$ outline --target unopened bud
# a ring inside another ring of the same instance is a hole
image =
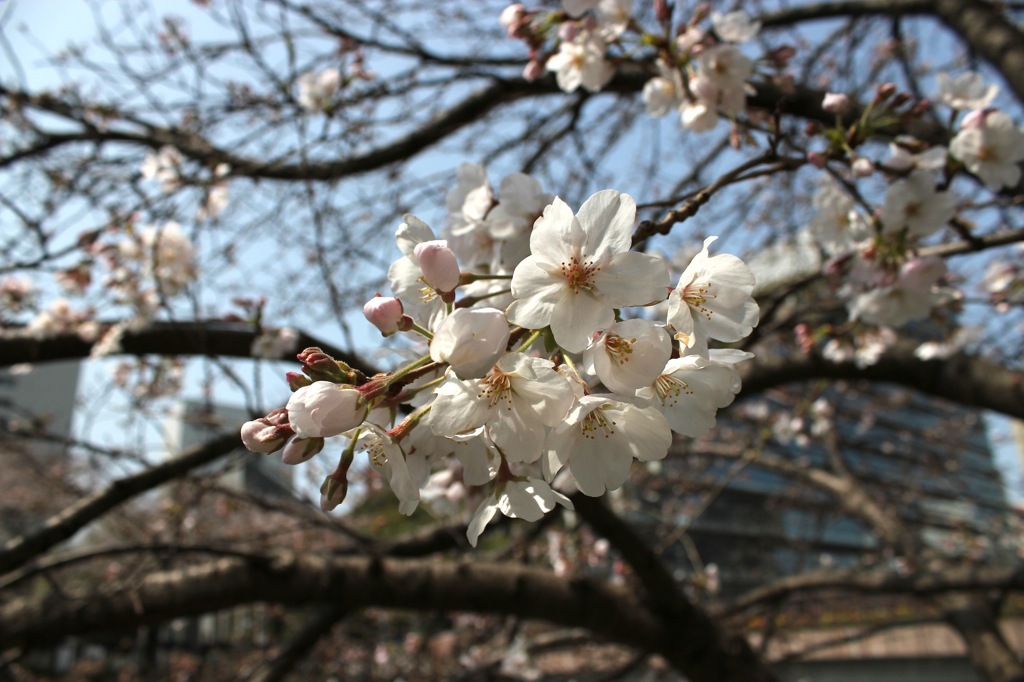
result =
[[[656,20],[665,26],[671,22],[671,17],[674,7],[672,3],[667,0],[655,0],[654,6]]]
[[[414,255],[423,273],[423,279],[431,287],[440,293],[446,293],[454,291],[458,285],[461,277],[460,269],[454,252],[448,247],[446,240],[432,240],[417,244],[414,249]]]
[[[827,159],[825,155],[819,152],[813,151],[807,154],[807,161],[812,165],[818,168],[824,168],[826,165]]]
[[[280,426],[271,424],[265,417],[260,419],[246,422],[241,428],[240,433],[243,444],[248,451],[264,454],[268,454],[279,450],[295,432],[288,426]]]
[[[522,76],[527,81],[531,82],[536,80],[544,75],[546,71],[543,63],[535,59],[531,59],[524,67]]]
[[[876,88],[875,101],[876,103],[885,101],[891,97],[896,93],[897,89],[894,83],[889,82],[881,84]]]
[[[304,364],[303,371],[314,381],[330,381],[336,383],[355,383],[358,379],[357,373],[344,362],[336,360],[316,347],[308,347],[297,355],[297,359]]]
[[[828,92],[825,96],[822,103],[822,108],[826,111],[833,113],[840,114],[844,113],[850,109],[851,103],[850,99],[845,93],[834,93]]]
[[[404,310],[401,300],[394,297],[385,297],[378,294],[363,305],[364,315],[368,321],[378,328],[382,335],[386,337],[402,329]]]
[[[322,511],[326,512],[330,512],[343,502],[347,496],[348,486],[347,476],[343,473],[341,476],[331,475],[326,478],[320,489],[321,495],[320,503]]]
[[[892,107],[897,108],[909,102],[912,98],[910,94],[904,92],[900,92],[895,95],[891,104]]]
[[[693,15],[689,24],[694,25],[704,20],[711,13],[711,4],[707,2],[702,2],[695,7]]]
[[[286,380],[290,389],[294,392],[300,388],[310,385],[312,383],[312,379],[300,373],[291,371],[286,373]]]
[[[303,438],[297,437],[291,440],[285,447],[282,453],[282,462],[289,465],[295,465],[306,461],[322,451],[325,442],[324,438],[320,437]]]
[[[918,100],[909,112],[912,117],[919,117],[928,112],[931,108],[931,103],[928,99]]]

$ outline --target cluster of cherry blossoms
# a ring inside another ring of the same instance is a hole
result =
[[[971,224],[958,216],[957,199],[950,187],[957,175],[966,171],[994,191],[1015,187],[1020,180],[1019,164],[1024,160],[1024,132],[1004,113],[990,107],[998,93],[997,85],[986,85],[981,75],[970,71],[955,78],[939,74],[935,101],[950,108],[950,125],[956,127],[948,146],[930,145],[905,135],[891,142],[887,159],[872,159],[859,147],[864,131],[893,118],[919,115],[933,105],[927,102],[913,103],[909,95],[897,93],[892,85],[882,86],[856,122],[847,128],[841,120],[853,107],[849,97],[834,92],[826,95],[822,108],[837,115],[837,127],[825,133],[829,149],[808,154],[813,165],[848,164],[851,176],[849,182],[825,182],[814,197],[815,214],[809,230],[830,259],[825,265],[825,273],[841,278],[840,295],[846,301],[851,324],[862,325],[844,340],[832,338],[823,346],[828,355],[840,360],[856,354],[858,364],[870,364],[897,336],[889,329],[929,317],[937,308],[961,299],[961,292],[952,286],[944,259],[920,253],[928,238],[952,225],[963,231]],[[1013,278],[1007,268],[994,263],[984,284],[998,301],[998,291],[1012,286]],[[878,208],[873,208],[856,184],[859,178],[881,178],[887,183]],[[802,345],[814,345],[807,328],[798,331]]]
[[[449,225],[441,240],[425,222],[406,214],[395,235],[401,255],[387,272],[394,296],[375,296],[363,307],[366,316],[386,337],[403,332],[423,353],[402,369],[368,378],[313,347],[299,354],[304,373],[288,373],[293,393],[286,406],[243,426],[242,440],[252,452],[281,452],[285,463],[303,463],[321,451],[329,436],[347,437],[338,466],[321,487],[323,509],[332,509],[345,498],[355,451],[363,450],[388,481],[404,514],[412,514],[422,499],[442,503],[462,502],[469,494],[481,497],[466,533],[472,545],[495,514],[535,521],[558,505],[571,508],[570,491],[597,497],[624,484],[633,461],[648,462],[665,458],[675,433],[698,438],[713,427],[717,410],[730,404],[741,387],[735,364],[753,355],[736,349],[709,349],[709,341],[736,342],[747,336],[759,320],[752,273],[740,259],[728,254],[710,255],[711,237],[671,288],[667,263],[661,257],[629,250],[637,205],[630,196],[610,189],[593,194],[576,212],[562,199],[545,194],[535,179],[521,173],[506,177],[496,197],[481,166],[464,165],[448,198]],[[638,316],[624,316],[627,308],[640,308]]]
[[[740,45],[756,37],[761,25],[742,11],[726,13],[712,12],[707,4],[698,5],[686,23],[673,27],[671,5],[663,1],[655,2],[655,14],[660,28],[646,32],[632,15],[632,0],[562,0],[562,10],[553,12],[531,11],[519,3],[508,6],[499,17],[510,38],[523,40],[530,48],[530,58],[523,75],[530,80],[540,77],[546,71],[554,72],[559,88],[570,93],[581,87],[591,92],[602,90],[613,77],[618,63],[642,50],[655,49],[658,75],[648,81],[643,90],[643,100],[650,116],[661,117],[672,111],[676,112],[685,128],[700,132],[714,128],[722,117],[733,118],[743,111],[750,87],[747,82],[755,72],[755,61],[741,52]],[[768,57],[773,66],[783,65],[792,50],[781,50]]]

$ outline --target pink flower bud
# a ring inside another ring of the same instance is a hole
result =
[[[293,433],[291,427],[274,425],[266,418],[246,422],[241,428],[241,439],[247,450],[257,453],[268,454],[279,450]]]
[[[379,294],[365,303],[363,309],[365,318],[379,329],[383,336],[387,337],[401,329],[404,313],[404,309],[400,299],[393,297],[385,297]]]
[[[293,393],[287,404],[289,421],[296,434],[302,438],[327,437],[338,435],[359,425],[367,416],[367,407],[361,393],[350,386],[324,381],[317,381],[309,386],[303,387]]]
[[[297,372],[287,372],[285,376],[289,387],[293,391],[295,391],[302,387],[310,385],[312,381],[309,377]]]
[[[507,320],[503,311],[492,308],[456,309],[443,321],[430,343],[430,357],[437,362],[447,362],[460,379],[480,378],[485,375],[506,351],[510,332]]]
[[[523,4],[519,3],[514,3],[505,8],[500,14],[499,21],[506,29],[508,38],[523,38],[529,23],[529,14]]]
[[[544,64],[536,59],[531,59],[525,66],[522,75],[524,79],[530,82],[534,81],[543,76],[546,72]]]
[[[306,461],[320,452],[323,448],[325,442],[323,438],[303,438],[295,437],[285,447],[282,453],[282,462],[288,465],[295,465]]]
[[[818,168],[824,168],[828,159],[821,153],[812,151],[807,154],[807,161],[814,166]]]
[[[825,94],[822,104],[822,108],[826,111],[833,113],[842,114],[849,110],[851,103],[850,99],[845,93],[830,93]]]
[[[876,102],[881,102],[886,100],[895,94],[897,89],[894,83],[889,82],[879,85],[876,89],[875,98]]]
[[[414,249],[414,255],[423,273],[423,279],[431,287],[440,293],[453,292],[458,285],[461,275],[460,269],[454,252],[448,248],[446,240],[434,240],[418,243]]]

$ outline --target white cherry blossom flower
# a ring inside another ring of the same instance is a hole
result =
[[[712,349],[710,353],[710,359],[697,355],[689,355],[668,361],[660,375],[648,386],[637,391],[635,395],[649,402],[664,414],[671,429],[676,432],[694,438],[702,436],[715,426],[717,409],[731,405],[741,386],[739,375],[734,366],[737,362],[754,357],[751,353],[729,349]]]
[[[437,390],[433,407],[425,420],[435,434],[452,437],[471,432],[486,425],[487,436],[503,453],[508,461],[525,462],[534,461],[540,457],[547,427],[558,425],[569,411],[575,399],[573,389],[567,379],[554,371],[552,362],[520,353],[508,353],[481,379],[462,381],[450,376]]]
[[[931,234],[942,228],[953,216],[955,209],[955,197],[947,192],[937,192],[935,188],[935,175],[932,171],[921,170],[911,173],[907,178],[893,183],[887,191],[881,213],[885,233],[896,233],[905,229],[911,237],[922,237]]]
[[[693,259],[682,274],[676,287],[669,296],[668,324],[680,346],[706,356],[709,338],[732,343],[748,336],[759,321],[759,307],[752,295],[755,279],[751,271],[742,260],[730,253],[709,257],[708,247],[718,237],[709,237],[705,241],[702,249]]]
[[[352,387],[325,381],[318,381],[294,391],[287,404],[288,420],[298,436],[302,438],[335,436],[354,428],[364,421],[367,415],[367,406],[360,392]]]
[[[504,312],[493,308],[461,308],[454,311],[438,327],[429,346],[431,359],[437,362],[447,362],[455,374],[462,379],[478,378],[486,374],[506,351],[510,334],[508,323]]]
[[[911,137],[904,137],[897,140],[889,145],[890,157],[886,162],[886,166],[892,169],[908,171],[914,169],[939,171],[946,165],[948,151],[945,146],[936,146],[917,153],[912,152],[903,144],[920,145],[917,140]]]
[[[297,100],[302,108],[312,113],[319,113],[325,111],[331,106],[334,96],[341,86],[341,74],[337,68],[328,68],[318,73],[314,72],[307,72],[298,77],[299,94]]]
[[[405,515],[411,515],[418,506],[420,498],[418,486],[414,484],[406,454],[399,445],[388,434],[385,430],[367,421],[360,430],[356,440],[360,448],[365,450],[368,454],[371,464],[381,469],[393,492],[398,499],[400,512]]]
[[[570,510],[574,509],[572,502],[564,495],[552,489],[550,485],[541,479],[527,477],[513,479],[499,483],[477,508],[467,529],[467,538],[472,547],[476,547],[480,535],[486,526],[499,511],[509,518],[519,518],[533,522],[538,521],[555,508],[556,504]]]
[[[977,72],[969,71],[953,77],[945,73],[939,73],[936,77],[936,82],[938,89],[938,100],[954,109],[963,110],[974,110],[983,109],[989,106],[998,94],[999,89],[997,85],[991,84],[986,87],[983,76]]]
[[[1020,162],[1024,161],[1024,131],[1020,130],[1009,116],[999,111],[977,112],[970,122],[965,118],[964,125],[951,142],[949,149],[951,155],[958,159],[987,186],[995,190],[1005,187],[1014,187],[1020,180]]]
[[[659,76],[652,78],[645,83],[642,94],[643,99],[648,115],[655,117],[662,117],[671,110],[678,109],[684,101],[685,95],[681,72],[662,60],[657,61]]]
[[[392,263],[389,268],[387,276],[396,297],[402,300],[404,308],[412,317],[425,326],[432,327],[438,322],[445,309],[444,303],[433,288],[426,284],[415,254],[415,249],[418,244],[437,240],[436,236],[428,225],[412,214],[406,214],[396,233],[396,243],[403,256]]]
[[[810,232],[828,254],[834,256],[848,253],[858,248],[860,244],[872,238],[873,232],[869,221],[856,209],[856,205],[851,197],[831,182],[822,186],[815,194],[813,202],[816,212],[809,225]]]
[[[614,392],[630,394],[636,390],[651,383],[661,372],[671,355],[672,345],[670,337],[662,327],[644,319],[631,319],[613,324],[584,352],[583,359],[586,372],[597,376],[608,389]]]
[[[711,21],[717,35],[726,42],[737,43],[745,42],[756,36],[761,27],[761,21],[752,21],[749,15],[743,11],[735,11],[727,13],[712,12]]]
[[[945,262],[937,256],[913,259],[902,266],[895,283],[875,288],[859,295],[850,304],[850,318],[884,326],[898,326],[910,321],[922,319],[928,316],[933,308],[956,298],[956,292],[950,288],[937,286],[946,271]]]
[[[547,60],[546,69],[555,72],[559,88],[566,92],[573,92],[581,86],[589,92],[598,92],[610,81],[614,74],[614,69],[611,63],[605,59],[605,42],[597,36],[584,31],[573,42],[565,41],[560,44],[559,51]]]
[[[590,197],[575,216],[565,202],[557,197],[536,223],[530,239],[531,255],[516,266],[512,281],[512,294],[515,299],[507,310],[508,320],[527,329],[541,329],[550,325],[556,342],[568,352],[583,351],[594,332],[609,327],[614,321],[614,309],[629,306],[640,306],[664,300],[667,289],[668,273],[664,262],[658,257],[629,251],[632,227],[635,215],[635,203],[629,195],[606,189]]]
[[[565,465],[579,490],[589,496],[601,496],[607,491],[618,489],[626,480],[633,459],[648,461],[664,459],[672,442],[672,434],[665,417],[654,407],[642,407],[616,400],[606,395],[584,396],[561,423],[551,431],[545,445],[547,453],[542,462],[545,468],[545,478],[549,480]]]

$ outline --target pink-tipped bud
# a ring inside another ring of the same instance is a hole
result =
[[[690,23],[692,26],[702,21],[709,16],[712,8],[710,3],[706,2],[702,2],[695,7]]]
[[[396,297],[385,297],[377,294],[363,305],[363,312],[366,319],[379,329],[382,335],[386,337],[402,329],[404,310],[402,302]]]
[[[317,347],[310,347],[305,349],[297,355],[297,359],[304,364],[303,371],[314,381],[330,381],[336,383],[355,383],[358,379],[358,373],[344,363],[336,360]]]
[[[506,29],[508,38],[522,38],[528,36],[528,31],[530,14],[526,9],[524,5],[520,3],[513,3],[505,8],[501,13],[499,21]]]
[[[890,98],[896,93],[897,89],[894,83],[889,82],[881,84],[876,88],[875,101],[878,102],[882,102]]]
[[[260,419],[246,422],[241,428],[240,433],[243,444],[247,450],[255,453],[268,454],[279,450],[294,433],[290,427],[271,424],[267,418]]]
[[[460,269],[454,252],[448,247],[446,240],[432,240],[417,244],[414,249],[414,255],[423,273],[423,279],[431,287],[440,293],[453,292],[458,285],[461,275]]]
[[[851,100],[845,93],[834,93],[830,92],[825,95],[822,104],[822,108],[826,111],[833,113],[840,114],[844,113],[850,109],[851,105]]]
[[[827,160],[826,156],[819,152],[812,151],[807,154],[807,161],[814,166],[818,168],[825,168]]]
[[[288,465],[296,465],[305,462],[323,450],[325,439],[317,437],[305,438],[295,437],[285,447],[282,453],[282,462]]]
[[[531,59],[524,67],[522,75],[526,81],[532,82],[543,76],[546,72],[544,64],[536,59]]]
[[[909,102],[912,98],[910,94],[902,92],[896,94],[892,101],[891,106],[895,108],[899,107]]]
[[[298,372],[286,372],[286,380],[289,387],[293,392],[312,383],[312,379]]]
[[[671,17],[674,7],[672,3],[667,0],[655,0],[655,17],[658,22],[663,25],[668,25],[671,21]]]

